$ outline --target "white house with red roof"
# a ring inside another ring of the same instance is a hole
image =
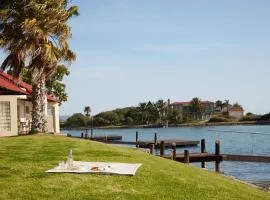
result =
[[[31,97],[32,91],[32,86],[24,82],[17,79],[2,71],[0,71],[0,136],[14,136],[22,134],[27,134],[31,129],[32,117],[31,113],[32,109]],[[60,133],[59,116],[59,106],[58,102],[54,97],[47,95],[47,99],[45,107],[45,112],[47,124],[47,132]]]
[[[242,119],[244,115],[244,109],[240,106],[232,106],[229,110],[229,116],[232,117],[233,117],[239,120],[240,119]]]
[[[208,101],[201,101],[202,108],[202,114],[201,112],[199,117],[197,112],[196,114],[193,110],[191,101],[187,101],[189,102],[175,102],[169,105],[174,109],[177,110],[180,112],[181,120],[186,120],[202,118],[200,119],[205,120],[211,119],[210,118],[214,112],[214,102]]]

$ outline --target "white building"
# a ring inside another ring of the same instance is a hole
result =
[[[233,117],[239,120],[240,119],[242,119],[244,115],[244,111],[242,107],[232,107],[231,109],[230,107],[229,113],[229,117]]]
[[[32,116],[31,113],[32,109],[31,96],[32,90],[32,86],[24,82],[14,78],[2,71],[0,71],[0,137],[5,136],[14,136],[22,134],[27,134],[31,129]],[[56,99],[48,95],[47,94],[47,98],[45,112],[47,124],[47,132],[60,133],[59,116],[59,105]]]

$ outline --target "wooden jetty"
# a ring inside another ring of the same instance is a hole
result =
[[[154,140],[144,141],[139,140],[138,133],[137,131],[135,141],[122,141],[122,136],[117,135],[99,136],[88,135],[88,133],[81,133],[81,136],[79,137],[77,136],[76,138],[88,139],[102,142],[110,144],[114,144],[131,145],[135,145],[136,147],[143,148],[151,148],[153,145],[155,149],[158,149],[164,146],[164,148],[169,148],[173,146],[171,145],[175,145],[177,147],[182,147],[197,146],[200,142],[201,141],[185,140],[176,140],[178,139],[172,140],[174,139],[159,141],[157,139],[157,135],[155,132],[154,136]],[[162,143],[163,141],[163,145]]]
[[[81,133],[81,134],[80,138],[79,136],[72,136],[72,137],[84,139],[88,139],[98,141],[119,141],[117,140],[121,141],[122,140],[122,136],[118,135],[114,135],[102,136],[88,136],[88,134],[86,133]]]
[[[223,160],[225,161],[229,161],[246,162],[255,162],[270,163],[270,156],[264,156],[248,155],[236,155],[226,154],[222,154]]]
[[[191,153],[190,154],[188,150],[185,150],[183,154],[176,154],[176,148],[174,144],[172,146],[172,155],[165,155],[164,152],[164,148],[166,147],[161,147],[160,150],[160,156],[168,159],[172,159],[176,161],[189,164],[187,163],[201,162],[201,167],[205,169],[205,162],[215,162],[216,170],[216,172],[220,172],[220,165],[222,161],[227,161],[248,162],[255,162],[270,163],[270,156],[252,155],[245,155],[225,154],[221,154],[220,151],[220,142],[218,141],[215,142],[215,153],[207,153],[205,147],[205,139],[201,140],[201,153]]]
[[[155,145],[155,142],[153,141],[125,141],[107,140],[109,141],[104,141],[105,143],[114,144],[132,145],[136,145],[137,147],[144,148],[150,148],[153,144],[154,146],[154,148],[159,149],[161,146],[161,142],[158,141]],[[172,144],[175,143],[176,147],[182,147],[193,146],[197,146],[200,142],[201,141],[197,141],[179,140],[164,140],[164,146],[165,148],[169,148],[172,147]]]

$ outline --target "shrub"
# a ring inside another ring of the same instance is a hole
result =
[[[270,120],[270,113],[267,114],[263,115],[262,115],[259,120]]]
[[[209,121],[210,123],[213,122],[228,122],[230,121],[226,118],[222,117],[213,117],[212,118],[211,117]]]
[[[256,115],[249,115],[251,114],[244,116],[242,120],[241,118],[241,121],[255,121],[259,120],[259,117]]]
[[[76,113],[74,114],[66,120],[65,124],[63,125],[66,127],[83,127],[87,126],[88,122],[89,122],[90,118],[80,113]]]

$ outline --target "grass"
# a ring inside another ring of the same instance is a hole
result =
[[[270,194],[241,183],[234,181],[220,175],[172,161],[149,155],[134,149],[120,147],[82,140],[59,136],[47,135],[34,135],[30,136],[5,138],[0,138],[0,199],[6,200],[9,199],[62,199],[66,200],[71,199],[139,199],[188,199],[192,200],[197,199],[236,199],[270,199]],[[110,175],[76,174],[53,174],[45,173],[45,171],[57,165],[59,161],[65,160],[69,149],[73,149],[75,160],[90,161],[104,161],[142,163],[142,166],[134,177]]]

